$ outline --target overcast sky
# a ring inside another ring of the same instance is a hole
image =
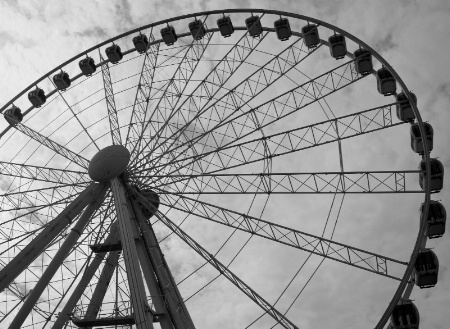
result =
[[[42,75],[78,53],[116,35],[149,23],[179,15],[202,11],[229,8],[262,8],[282,10],[316,18],[340,27],[364,41],[381,54],[394,68],[406,84],[417,96],[422,119],[431,123],[435,133],[433,157],[439,157],[447,172],[444,183],[444,189],[433,199],[440,200],[450,212],[450,151],[449,147],[450,135],[450,63],[450,48],[447,37],[450,32],[450,4],[447,0],[413,1],[371,1],[367,0],[341,1],[318,0],[314,1],[268,1],[264,0],[256,1],[108,1],[15,1],[5,0],[0,2],[0,64],[2,75],[0,82],[1,105],[5,103]],[[421,315],[421,327],[435,329],[446,327],[450,305],[450,277],[448,273],[450,243],[447,235],[440,239],[429,241],[426,247],[433,247],[440,260],[440,279],[435,289],[423,290],[415,288],[412,296],[415,300]],[[317,294],[312,293],[311,307],[306,306],[309,300],[302,302],[303,312],[314,314],[307,318],[314,319],[322,301],[329,308],[330,316],[347,318],[348,328],[354,328],[351,318],[339,298],[341,293],[352,294],[351,289],[345,289],[337,294],[317,284]],[[374,289],[372,297],[383,307],[388,303],[384,295],[380,297]],[[225,304],[227,312],[244,312],[226,301],[220,298],[220,302]],[[199,316],[201,299],[193,301],[194,317]],[[352,236],[365,233],[348,230],[348,241],[352,241]],[[375,226],[379,231],[369,234],[389,234],[381,227]],[[347,305],[353,301],[351,296],[341,298]],[[234,314],[222,312],[223,322]],[[232,289],[223,279],[224,288],[218,290]],[[405,169],[413,169],[418,166],[414,163]],[[389,214],[389,209],[385,209],[378,214]],[[347,240],[343,230],[340,241]],[[328,292],[334,300],[326,300]],[[261,251],[251,250],[255,255]],[[199,323],[198,328],[207,328]],[[221,312],[219,306],[214,312]],[[257,286],[265,283],[254,282]],[[312,323],[305,321],[305,326]]]

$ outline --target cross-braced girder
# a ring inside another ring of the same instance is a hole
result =
[[[15,128],[39,143],[40,144],[48,148],[58,154],[75,163],[85,169],[88,169],[89,161],[80,155],[76,153],[61,145],[47,137],[37,132],[23,124],[18,122],[15,117],[9,116],[10,120],[17,122],[12,126]]]
[[[57,169],[49,167],[36,166],[0,161],[0,175],[10,176],[29,180],[33,180],[61,184],[69,184],[88,183],[88,178],[86,173],[72,170]]]
[[[171,209],[178,210],[189,214],[193,216],[209,220],[224,225],[258,236],[302,250],[346,264],[388,277],[396,280],[400,280],[399,276],[392,275],[393,268],[402,270],[407,263],[403,261],[398,260],[351,246],[277,224],[273,221],[268,221],[231,210],[205,202],[190,198],[186,196],[170,195],[164,195],[162,199],[161,204],[166,206]]]
[[[122,141],[121,136],[120,129],[114,96],[113,85],[110,72],[109,67],[108,61],[104,60],[100,52],[99,53],[101,64],[101,68],[104,87],[105,95],[105,99],[107,107],[107,111],[109,120],[112,143],[115,145],[122,145]]]

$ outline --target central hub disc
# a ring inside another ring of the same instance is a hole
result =
[[[89,175],[92,180],[99,182],[103,182],[108,181],[124,172],[129,162],[131,156],[128,150],[124,146],[120,145],[111,145],[101,150],[94,156],[90,162],[88,170]]]

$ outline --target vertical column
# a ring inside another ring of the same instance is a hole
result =
[[[161,251],[157,240],[153,230],[142,213],[138,208],[137,203],[134,203],[137,219],[141,230],[142,238],[148,254],[153,265],[153,269],[161,287],[161,290],[166,300],[173,323],[177,329],[194,329],[195,326],[178,289]],[[158,210],[149,203],[147,203],[147,206],[152,206],[151,212],[155,212]]]
[[[144,244],[142,241],[137,241],[136,245],[139,258],[144,275],[145,280],[150,292],[154,306],[156,312],[162,329],[172,329],[174,328],[169,314],[165,304],[165,297],[163,293],[155,275],[153,264],[151,262],[148,254]]]
[[[124,257],[131,297],[131,302],[134,312],[137,329],[153,329],[153,317],[148,306],[143,281],[141,274],[136,247],[134,240],[132,226],[130,220],[132,216],[132,211],[131,206],[125,194],[125,190],[117,177],[110,180],[115,203],[116,211]]]

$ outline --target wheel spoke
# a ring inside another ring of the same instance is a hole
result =
[[[180,238],[190,246],[195,251],[222,274],[231,282],[266,312],[281,325],[285,328],[299,329],[295,325],[258,294],[210,253],[207,251],[174,223],[162,213],[158,211],[155,216]],[[154,206],[144,198],[141,195],[135,194],[143,204],[144,204],[150,209],[156,210]]]
[[[152,93],[153,83],[157,66],[157,60],[160,48],[160,42],[155,42],[155,38],[153,35],[153,29],[150,30],[149,37],[150,45],[145,54],[139,82],[134,100],[130,122],[127,134],[125,146],[130,146],[129,149],[135,149],[136,145],[141,137],[141,132],[145,130],[147,111]]]
[[[13,126],[15,128],[36,141],[42,145],[47,147],[56,153],[77,164],[85,169],[87,169],[89,165],[89,161],[80,155],[55,142],[49,138],[44,136],[21,123],[17,122],[18,121],[13,117],[8,115],[9,119],[16,122]]]
[[[57,87],[50,77],[47,77],[58,92],[59,95],[63,100],[68,107],[72,114],[76,119],[82,128],[83,130],[95,146],[99,151],[100,149],[95,141],[84,125],[81,121],[78,116],[70,105],[67,101],[63,94]]]
[[[240,63],[232,70],[225,77],[218,86],[215,77],[218,73],[214,69],[209,76],[211,79],[210,87],[204,86],[202,82],[194,92],[201,92],[199,97],[193,97],[194,93],[185,100],[197,111],[192,113],[193,117],[190,121],[183,118],[185,122],[184,127],[170,138],[175,138],[181,133],[207,112],[216,115],[218,120],[226,116],[223,110],[230,111],[229,118],[238,109],[244,106],[252,98],[260,94],[271,85],[317,50],[317,48],[309,52],[304,50],[303,38],[298,39],[271,59],[241,82],[219,97],[211,106],[206,107],[210,102],[221,90],[227,81],[248,58],[267,35],[263,35],[258,42],[251,42],[247,39],[252,39],[246,33],[244,38],[240,39],[244,42],[243,49],[248,48],[245,57],[235,51],[240,48],[230,50],[231,57],[228,53],[223,60],[226,64],[231,59]],[[204,94],[208,95],[206,103],[202,104],[201,100],[205,97]],[[199,121],[203,131],[206,131],[209,127],[209,122],[206,128]],[[240,100],[236,100],[236,95],[241,95]],[[220,62],[215,69],[223,65]],[[185,101],[178,109],[185,104]],[[240,56],[236,58],[236,53]],[[218,70],[221,74],[223,70]]]
[[[193,40],[192,43],[187,46],[184,52],[183,57],[169,81],[166,84],[163,94],[156,105],[154,110],[148,119],[141,133],[142,136],[152,120],[154,120],[154,116],[163,118],[163,124],[159,127],[154,127],[156,128],[146,145],[142,149],[139,142],[132,151],[132,155],[136,152],[134,159],[140,157],[142,151],[150,145],[153,140],[157,141],[160,137],[170,119],[176,112],[176,107],[189,83],[200,62],[200,60],[212,37],[213,33],[207,33],[205,37],[206,41],[201,40],[197,41]],[[169,113],[167,117],[164,113],[166,109]]]
[[[169,200],[170,195],[164,195],[168,201],[160,203],[172,209],[188,213],[197,217],[202,218],[234,228],[255,235],[305,251],[349,265],[400,281],[400,276],[394,276],[388,272],[388,268],[392,269],[394,268],[398,269],[398,265],[402,265],[406,266],[408,263],[371,252],[300,231],[241,213],[201,201],[184,196],[177,195],[180,199],[177,198],[176,202]],[[174,205],[178,202],[178,206]]]
[[[413,181],[421,171],[417,170],[404,170],[399,171],[331,172],[301,173],[271,173],[249,174],[210,174],[188,175],[171,175],[172,181],[165,184],[157,184],[158,180],[167,177],[156,175],[152,177],[157,182],[150,185],[164,193],[178,194],[178,191],[183,190],[182,194],[284,194],[339,193],[425,193],[420,187],[406,187],[406,180]]]
[[[241,143],[225,146],[215,148],[211,145],[198,152],[202,156],[186,156],[174,163],[185,161],[189,164],[211,155],[209,162],[213,165],[214,169],[208,173],[212,173],[233,168],[255,162],[265,160],[267,155],[262,152],[263,145],[269,147],[269,153],[271,158],[288,154],[346,139],[392,127],[404,124],[404,122],[393,123],[392,118],[393,104],[378,107],[362,111],[357,113],[294,129],[270,135],[265,136]],[[157,169],[163,165],[157,165],[153,168]],[[170,172],[167,174],[172,174],[175,172]],[[223,164],[220,166],[216,163]],[[139,173],[139,169],[135,172]]]
[[[199,83],[191,94],[187,96],[177,109],[168,119],[167,122],[177,114],[180,121],[184,123],[184,127],[178,130],[168,138],[175,141],[189,126],[192,122],[205,112],[204,108],[210,103],[234,74],[246,61],[253,52],[264,39],[267,34],[258,39],[251,38],[246,32],[221,59],[202,81]],[[180,115],[186,104],[188,108],[196,109],[190,114],[195,115],[193,119]],[[166,150],[174,144],[172,143],[168,146],[161,144]],[[146,143],[145,149],[149,143]]]
[[[259,106],[251,109],[230,119],[230,115],[211,129],[192,138],[187,149],[184,149],[180,152],[185,152],[189,149],[195,147],[195,143],[220,128],[225,131],[232,130],[235,134],[235,139],[223,145],[217,145],[216,148],[224,148],[258,131],[262,128],[290,115],[336,91],[349,85],[363,78],[356,73],[352,60],[313,79]],[[260,122],[266,122],[260,127],[255,128],[249,131],[244,131],[240,128],[240,124],[234,121],[245,116],[254,114],[261,118]],[[239,103],[235,103],[234,108],[239,108]],[[333,79],[333,76],[340,77],[341,80]],[[176,160],[177,161],[184,161],[184,159]],[[203,153],[201,157],[207,156]],[[266,121],[268,117],[271,121]],[[151,160],[156,162],[156,159]],[[338,80],[338,83],[334,81]]]
[[[41,181],[62,184],[70,184],[87,183],[89,179],[86,173],[76,171],[60,169],[56,169],[48,167],[43,167],[7,162],[0,161],[0,175],[16,177],[25,179]]]
[[[115,103],[114,94],[110,72],[109,67],[108,60],[105,61],[101,54],[99,49],[99,53],[101,64],[103,83],[105,94],[105,99],[106,103],[110,127],[110,131],[112,139],[112,143],[115,145],[122,145],[121,135],[120,130],[120,126],[118,121],[118,117]]]

